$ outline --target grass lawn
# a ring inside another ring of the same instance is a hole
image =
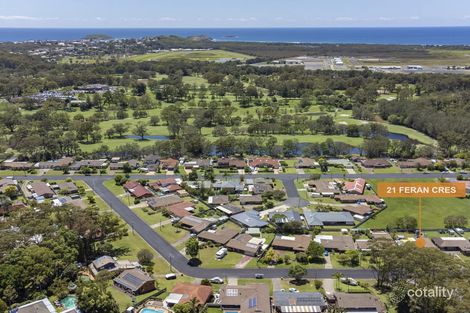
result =
[[[221,260],[217,260],[215,257],[216,252],[221,248],[219,247],[208,247],[203,249],[200,249],[199,254],[199,260],[203,263],[199,266],[206,268],[232,268],[241,261],[244,255],[234,252],[229,251],[225,257]]]
[[[205,51],[165,51],[157,53],[152,53],[132,56],[127,58],[127,60],[137,61],[138,62],[160,60],[165,60],[182,59],[196,61],[216,61],[220,59],[227,58],[231,58],[245,60],[252,58],[250,56],[238,53],[221,50],[209,50]]]
[[[273,291],[272,279],[265,279],[247,278],[241,278],[239,279],[238,280],[238,285],[258,284],[268,284],[270,292],[271,295]]]
[[[116,185],[115,181],[113,180],[108,180],[104,182],[104,186],[111,191],[114,195],[118,196],[124,194],[125,192],[124,188],[122,186]]]
[[[174,243],[185,236],[188,232],[182,229],[176,227],[170,224],[166,224],[168,225],[162,225],[161,227],[157,227],[155,230],[158,234],[162,236],[166,241],[170,243]]]
[[[370,293],[369,290],[363,287],[359,286],[352,286],[345,284],[342,282],[337,282],[336,280],[335,285],[335,287],[337,291],[341,292],[352,293]]]
[[[287,291],[291,288],[295,288],[301,292],[314,292],[322,290],[320,289],[321,290],[316,289],[314,284],[314,280],[309,280],[305,279],[299,284],[297,284],[294,279],[286,278],[281,280],[281,288]]]
[[[144,212],[142,208],[137,208],[132,210],[137,215],[144,221],[148,224],[150,225],[154,225],[164,221],[168,220],[168,217],[164,216],[161,212],[154,212],[152,209],[148,208],[148,212]],[[149,213],[153,213],[154,214],[149,214]]]

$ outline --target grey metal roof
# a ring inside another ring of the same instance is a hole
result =
[[[247,211],[232,216],[233,219],[244,225],[248,227],[263,227],[268,225],[268,223],[264,221],[259,217],[258,212],[254,211]]]
[[[297,221],[301,222],[301,218],[299,213],[295,211],[289,210],[291,211],[279,212],[270,212],[269,215],[269,220],[270,220],[278,224],[281,224],[293,221]]]
[[[307,209],[304,209],[303,213],[305,217],[306,221],[309,226],[322,226],[326,223],[337,223],[354,224],[354,219],[352,215],[348,212],[314,212]]]

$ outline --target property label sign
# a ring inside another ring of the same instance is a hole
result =
[[[457,182],[451,182],[437,183],[431,182],[427,183],[413,182],[395,182],[387,183],[378,183],[378,195],[383,198],[458,198],[466,196],[466,188],[465,183]]]

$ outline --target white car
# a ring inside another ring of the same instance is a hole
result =
[[[224,282],[224,280],[222,278],[218,277],[214,277],[210,279],[211,284],[212,283],[219,284],[223,284]]]
[[[291,292],[298,293],[299,291],[295,288],[289,288],[289,292]]]

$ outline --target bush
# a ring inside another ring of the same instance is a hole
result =
[[[142,249],[137,253],[137,257],[139,261],[142,265],[147,265],[151,264],[152,261],[154,256],[150,250],[146,249]]]
[[[320,290],[318,289],[322,288],[323,282],[320,280],[314,280],[314,285],[317,290]]]

